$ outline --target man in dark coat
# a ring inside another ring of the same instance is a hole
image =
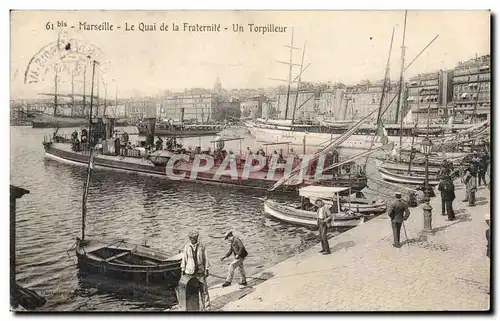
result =
[[[328,240],[328,229],[331,224],[333,220],[333,217],[329,209],[321,199],[317,199],[315,203],[317,207],[317,220],[322,249],[320,252],[324,255],[329,255],[331,252]]]
[[[487,185],[486,180],[486,173],[488,166],[489,158],[487,154],[487,153],[482,154],[479,161],[478,172],[478,186],[482,186],[481,185],[483,181],[484,185]]]
[[[451,221],[455,219],[455,216],[452,204],[455,198],[454,185],[449,175],[445,175],[438,187],[441,194],[442,208],[442,216],[446,215],[445,210],[448,215],[448,220]]]
[[[226,281],[222,284],[222,288],[231,285],[234,274],[235,269],[238,268],[241,275],[241,280],[239,284],[243,286],[247,285],[246,279],[246,275],[243,264],[245,258],[247,257],[248,253],[245,248],[244,245],[240,239],[234,236],[232,232],[228,232],[224,238],[230,243],[230,248],[228,252],[220,260],[222,261],[226,258],[233,254],[234,254],[234,260],[229,264],[228,275]]]
[[[397,192],[395,195],[396,199],[394,203],[392,203],[388,209],[387,213],[391,219],[391,223],[393,232],[394,240],[393,246],[399,248],[401,247],[400,238],[400,233],[402,224],[404,220],[407,220],[410,215],[410,212],[408,206],[402,199],[401,193]]]

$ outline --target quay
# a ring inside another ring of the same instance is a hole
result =
[[[361,225],[330,239],[331,255],[319,254],[320,244],[266,270],[248,281],[255,285],[241,290],[236,285],[238,273],[231,287],[213,286],[210,290],[212,310],[221,311],[472,311],[488,311],[490,307],[490,260],[486,255],[487,241],[485,235],[488,226],[484,216],[490,213],[490,190],[483,185],[476,193],[476,207],[468,207],[464,201],[464,185],[455,180],[456,198],[453,204],[457,220],[445,221],[446,216],[441,216],[441,202],[439,194],[430,200],[433,232],[429,234],[423,233],[424,221],[422,205],[410,209],[411,214],[405,225],[408,237],[407,242],[403,228],[401,232],[402,248],[394,248],[391,225],[387,214],[383,214]]]

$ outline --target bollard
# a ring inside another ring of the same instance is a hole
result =
[[[178,302],[179,307],[181,311],[200,311],[200,291],[202,284],[198,279],[198,278],[192,275],[183,275],[179,281],[178,285],[175,290]]]
[[[433,233],[432,226],[432,208],[429,203],[429,202],[428,198],[425,204],[422,206],[424,219],[424,227],[422,232],[428,234],[429,234]]]

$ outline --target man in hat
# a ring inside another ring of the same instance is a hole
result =
[[[462,180],[466,187],[466,197],[463,201],[463,202],[467,202],[468,200],[469,206],[475,206],[475,198],[476,186],[476,181],[475,177],[471,174],[471,170],[467,169],[465,173],[465,175]]]
[[[317,199],[315,204],[318,208],[317,213],[317,219],[320,239],[321,241],[322,250],[320,251],[323,255],[327,255],[331,253],[329,244],[327,236],[328,234],[328,229],[333,219],[332,215],[329,209],[321,199]]]
[[[394,240],[393,246],[399,248],[401,247],[400,238],[401,225],[403,224],[404,220],[407,220],[410,215],[410,212],[408,206],[402,199],[401,193],[397,192],[395,195],[396,201],[392,203],[388,209],[387,213],[391,219],[391,223],[393,232]]]
[[[451,221],[455,219],[455,216],[452,204],[455,198],[455,190],[453,182],[447,173],[443,178],[439,184],[438,189],[441,193],[442,207],[442,214],[444,217],[446,211],[448,215],[448,220]]]
[[[210,305],[210,302],[206,278],[209,274],[209,269],[210,265],[208,259],[205,247],[199,240],[199,233],[196,231],[191,231],[189,235],[190,242],[186,244],[182,252],[181,269],[183,275],[190,275],[198,278],[203,285],[200,291],[202,302],[202,307],[207,309]]]
[[[239,238],[235,237],[231,231],[226,233],[225,238],[230,244],[230,248],[228,252],[220,260],[222,261],[228,257],[232,254],[234,254],[234,259],[229,265],[228,269],[228,273],[226,281],[222,284],[222,288],[231,285],[234,274],[235,269],[238,268],[241,276],[241,280],[239,284],[243,286],[247,285],[246,279],[246,275],[243,263],[248,254],[245,248],[243,242]]]

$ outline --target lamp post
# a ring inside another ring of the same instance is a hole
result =
[[[425,157],[425,171],[424,192],[425,203],[422,207],[424,219],[424,224],[423,233],[430,234],[432,233],[432,208],[429,203],[431,196],[435,196],[433,189],[429,186],[429,182],[428,160],[432,147],[432,143],[427,135],[421,143],[421,150]]]
[[[434,197],[435,195],[433,189],[429,184],[429,156],[432,150],[432,145],[433,147],[432,141],[426,136],[421,143],[421,151],[425,156],[425,170],[424,189],[424,193],[426,198]]]

